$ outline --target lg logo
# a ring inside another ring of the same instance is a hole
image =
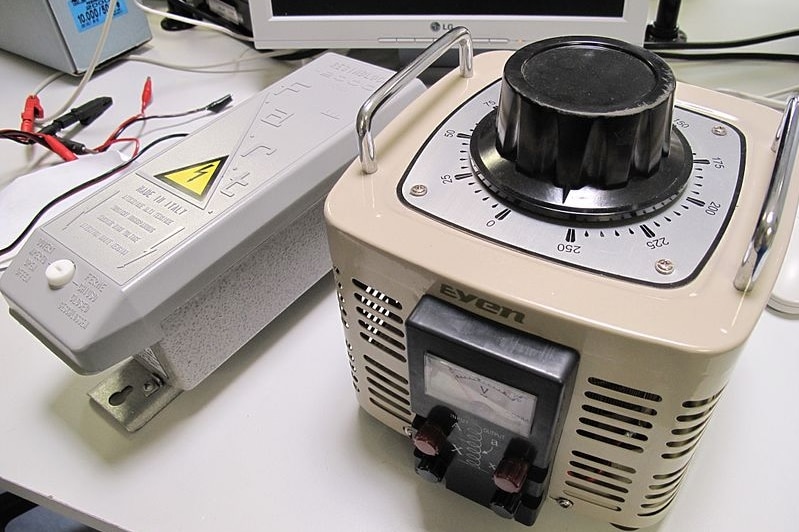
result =
[[[449,23],[431,22],[430,27],[431,31],[436,32],[443,31],[448,31],[454,28],[454,24]]]

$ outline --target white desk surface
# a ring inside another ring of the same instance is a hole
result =
[[[489,511],[414,475],[409,442],[358,410],[351,384],[331,278],[325,278],[200,386],[182,395],[139,432],[128,435],[90,405],[86,392],[104,376],[80,377],[71,371],[7,315],[5,302],[0,303],[0,489],[9,490],[102,530],[219,530],[520,531],[528,528],[497,518]],[[799,529],[799,510],[795,498],[799,466],[797,415],[791,399],[799,372],[799,322],[766,312],[745,350],[669,514],[653,531],[783,531]],[[78,138],[97,142],[121,120],[136,112],[143,76],[151,75],[156,86],[152,113],[177,111],[206,103],[230,91],[238,101],[271,83],[291,67],[276,64],[268,71],[232,75],[183,73],[136,63],[124,63],[99,74],[81,98],[111,94],[115,106]],[[791,0],[694,0],[684,3],[681,24],[693,40],[724,39],[788,29],[799,20],[799,4]],[[735,63],[676,65],[678,78],[712,87],[722,85],[761,93],[799,82],[799,68],[794,64]],[[226,38],[199,31],[168,35],[154,26],[155,40],[138,53],[206,64],[246,52],[246,48]],[[0,52],[3,97],[0,101],[0,124],[16,128],[25,94],[51,72],[47,69]],[[611,526],[584,518],[547,501],[534,529],[556,531],[612,531]],[[6,141],[0,144],[0,185],[32,168],[58,161]],[[57,106],[75,83],[63,79],[44,92],[45,105]],[[147,126],[148,139],[163,135],[165,128]],[[196,127],[203,121],[181,122],[178,131]],[[290,387],[290,382],[300,376],[301,388]],[[797,52],[795,41],[787,49]]]

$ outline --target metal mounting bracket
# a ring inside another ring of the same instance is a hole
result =
[[[132,358],[127,361],[117,368],[105,379],[89,392],[90,399],[101,408],[107,412],[130,432],[136,432],[180,394],[183,390],[169,386],[162,377]]]

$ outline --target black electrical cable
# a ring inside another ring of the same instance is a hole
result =
[[[200,21],[205,20],[234,32],[252,37],[252,30],[241,24],[237,24],[213,13],[205,2],[195,5],[183,0],[172,0],[167,4],[171,7],[176,7],[184,13],[177,13],[182,15],[185,14]],[[169,31],[173,28],[163,27]],[[179,30],[184,28],[176,27]],[[200,9],[204,7],[207,9]]]
[[[689,50],[720,49],[735,48],[777,41],[799,36],[799,28],[776,33],[731,41],[705,42],[669,42],[649,41],[644,44],[645,48],[653,50]]]
[[[47,146],[42,135],[40,134],[13,129],[0,129],[0,139],[5,139],[14,141],[18,143],[27,145],[38,144],[47,147]]]
[[[799,54],[770,53],[762,52],[744,52],[710,53],[682,53],[662,52],[654,50],[652,51],[664,59],[685,60],[749,60],[766,61],[799,62]]]
[[[76,154],[85,154],[91,151],[84,145],[80,143],[69,139],[65,139],[56,135],[37,133],[11,129],[0,129],[0,139],[11,140],[24,145],[31,145],[38,144],[57,154],[65,160],[74,160]]]
[[[233,100],[232,95],[228,94],[204,106],[186,111],[168,114],[138,116],[125,122],[119,127],[115,133],[117,137],[129,127],[135,123],[157,119],[170,119],[183,117],[198,113],[205,111],[209,111],[213,113],[218,113],[224,109]]]
[[[143,147],[136,156],[93,178],[65,192],[48,202],[31,220],[28,224],[12,243],[0,250],[0,256],[7,253],[19,244],[30,231],[34,228],[37,221],[52,207],[63,200],[104,180],[121,170],[129,166],[143,155],[149,149],[162,142],[176,138],[184,137],[188,135],[187,133],[174,133],[157,139]]]
[[[79,122],[82,126],[88,126],[108,109],[113,103],[112,98],[108,97],[98,97],[82,105],[72,109],[67,113],[51,121],[51,123],[40,129],[37,133],[53,135],[74,124]]]

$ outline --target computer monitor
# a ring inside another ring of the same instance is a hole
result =
[[[641,45],[643,41],[649,2],[645,0],[492,0],[480,2],[473,0],[331,0],[249,0],[256,48],[263,49],[341,48],[424,48],[452,27],[463,26],[468,27],[477,49],[516,49],[528,43],[559,35],[602,35]]]

